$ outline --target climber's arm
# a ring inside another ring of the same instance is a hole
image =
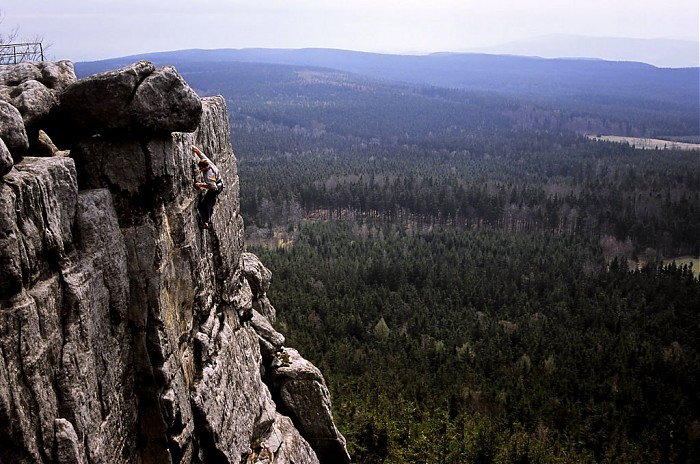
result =
[[[199,148],[195,146],[192,146],[191,148],[193,153],[197,155],[198,159],[207,159],[207,158]]]

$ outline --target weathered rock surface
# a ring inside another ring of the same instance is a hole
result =
[[[0,67],[0,86],[13,88],[12,87],[32,80],[40,82],[47,88],[57,92],[61,92],[69,85],[77,80],[75,75],[73,63],[67,60],[38,62],[25,62],[15,65],[6,65]]]
[[[0,137],[5,143],[11,153],[15,152],[20,154],[26,151],[29,147],[29,142],[25,126],[19,110],[7,102],[0,100]]]
[[[59,61],[57,62],[27,62],[12,66],[0,66],[0,99],[8,102],[18,109],[22,116],[25,125],[32,128],[45,118],[58,103],[58,94],[69,85],[77,80],[73,65],[70,61]]]
[[[64,158],[27,158],[19,164],[11,187],[3,185],[2,198],[16,188],[15,206],[21,214],[27,214],[32,205],[38,214],[16,219],[21,223],[15,232],[23,276],[20,290],[8,298],[6,289],[0,312],[0,374],[4,390],[0,396],[0,436],[4,445],[0,452],[2,462],[77,462],[61,460],[76,454],[94,462],[122,462],[136,457],[136,399],[131,393],[134,388],[125,314],[128,297],[125,250],[109,193],[105,189],[78,194],[72,160]],[[43,184],[37,179],[43,168],[52,173]],[[77,228],[82,234],[73,247],[71,227]],[[67,203],[60,206],[55,202],[59,197]],[[42,252],[52,257],[41,261]],[[44,234],[36,234],[40,227],[46,228]]]
[[[157,69],[151,62],[141,61],[127,67],[87,77],[69,86],[61,95],[61,109],[67,123],[74,127],[76,131],[89,135],[134,132],[167,135],[176,131],[189,132],[196,130],[201,117],[202,109],[199,97],[184,81],[172,66]]]
[[[47,275],[57,270],[73,247],[72,227],[75,219],[77,200],[77,181],[73,161],[65,158],[26,158],[23,162],[16,164],[14,169],[4,177],[0,187],[0,265],[0,300],[6,300],[38,283]]]
[[[244,274],[251,285],[251,289],[256,297],[259,297],[265,294],[269,290],[272,274],[270,270],[265,267],[255,255],[251,253],[243,253],[242,257],[243,261],[243,270]]]
[[[266,295],[272,275],[255,256],[243,252],[243,220],[239,215],[237,163],[230,141],[227,111],[222,97],[198,98],[171,68],[156,71],[151,63],[142,63],[67,86],[58,100],[73,105],[69,110],[93,115],[82,120],[79,132],[67,135],[71,157],[35,157],[31,151],[12,165],[0,181],[0,443],[0,462],[209,463],[325,463],[348,462],[345,442],[332,421],[328,392],[320,372],[293,350],[282,346],[285,337],[273,328],[275,311]],[[190,146],[199,146],[225,174],[226,190],[219,196],[210,231],[199,230],[196,209],[199,194],[191,187],[198,175]],[[100,105],[110,98],[106,106],[128,103],[113,123]],[[36,68],[27,65],[13,72],[18,76],[36,76]],[[290,365],[269,364],[289,352]],[[85,99],[81,107],[75,99],[80,94]],[[269,388],[262,377],[274,379]]]
[[[14,162],[12,157],[5,143],[1,137],[0,139],[0,177],[8,173],[12,169]]]
[[[323,377],[319,369],[309,362],[301,357],[295,349],[287,348],[276,356],[272,366],[272,374],[273,394],[279,397],[281,404],[288,413],[301,432],[316,452],[321,462],[336,463],[350,463],[350,458],[345,448],[345,440],[336,427],[332,418],[330,396]]]

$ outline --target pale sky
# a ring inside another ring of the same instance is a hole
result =
[[[698,0],[540,0],[530,2],[518,0],[145,0],[4,0],[0,4],[0,36],[5,36],[15,28],[19,31],[18,39],[30,40],[38,36],[50,47],[45,58],[83,61],[110,58],[142,53],[197,48],[294,48],[317,47],[392,53],[426,53],[440,51],[466,51],[549,34],[572,34],[596,37],[663,38],[699,41],[700,8]]]

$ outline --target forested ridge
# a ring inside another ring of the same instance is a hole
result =
[[[378,218],[392,222],[469,227],[487,226],[515,231],[546,231],[604,237],[607,248],[624,249],[629,258],[658,258],[697,253],[700,243],[700,181],[697,151],[663,150],[638,150],[628,145],[593,141],[584,136],[588,125],[604,120],[605,106],[590,114],[579,108],[575,99],[567,110],[553,109],[541,102],[494,94],[386,83],[327,70],[239,64],[223,72],[216,67],[186,76],[207,92],[220,92],[230,96],[232,136],[240,157],[242,177],[241,202],[247,223],[256,226],[280,226],[311,216],[319,218]],[[603,123],[612,132],[625,126],[665,126],[669,134],[693,136],[687,127],[691,116],[675,124],[667,112],[637,114],[631,111],[625,121],[612,119]]]
[[[549,106],[559,103],[561,108],[571,108],[572,103],[588,111],[603,107],[608,116],[619,116],[626,121],[631,113],[647,110],[649,115],[665,111],[665,117],[669,117],[671,113],[682,114],[684,118],[697,121],[700,116],[697,111],[700,92],[698,85],[700,68],[659,68],[644,63],[578,59],[546,59],[531,57],[477,53],[436,53],[428,55],[397,55],[329,49],[216,49],[212,50],[183,50],[155,53],[84,63],[76,63],[76,73],[82,74],[111,69],[128,64],[140,59],[147,59],[162,65],[176,65],[181,72],[207,73],[209,82],[215,81],[216,88],[230,87],[231,82],[240,83],[242,74],[253,68],[259,73],[272,70],[279,78],[283,64],[286,69],[322,69],[389,81],[411,83],[426,87],[459,89],[481,92],[487,92],[519,97],[524,96],[546,101]],[[274,84],[279,83],[264,78],[252,84]],[[660,129],[665,125],[653,124],[648,130]],[[236,98],[245,96],[239,93]]]
[[[241,205],[249,246],[274,273],[269,295],[278,312],[277,326],[294,346],[323,371],[331,391],[335,418],[356,463],[700,462],[700,282],[691,268],[666,261],[681,254],[697,257],[700,250],[700,155],[698,151],[640,150],[626,144],[592,141],[585,134],[612,134],[698,141],[698,116],[691,95],[675,95],[668,101],[635,97],[631,91],[617,97],[595,90],[577,94],[490,92],[389,82],[322,68],[248,63],[199,63],[187,61],[177,67],[200,95],[219,94],[226,96],[241,185]],[[623,86],[627,75],[612,73],[610,87]],[[679,88],[663,88],[660,94],[674,94]]]

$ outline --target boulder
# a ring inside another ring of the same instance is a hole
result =
[[[59,92],[69,85],[77,80],[75,75],[73,63],[67,60],[60,61],[26,62],[11,66],[4,66],[0,67],[0,87],[12,87],[17,86],[27,81],[32,80],[38,81],[50,89]]]
[[[246,252],[242,254],[243,272],[251,287],[254,297],[261,297],[268,291],[270,284],[272,275],[271,271],[264,266],[256,255],[252,253]]]
[[[202,106],[199,97],[186,83],[172,66],[166,66],[156,70],[153,74],[147,77],[138,87],[130,106],[133,112],[133,119],[149,133],[192,132],[197,129],[202,115]]]
[[[40,62],[41,78],[37,80],[50,89],[60,93],[67,87],[77,80],[72,62],[67,60],[60,60],[62,61]]]
[[[18,156],[24,153],[29,147],[29,141],[22,116],[18,109],[8,102],[0,100],[0,138],[2,138],[10,152]]]
[[[273,362],[271,378],[273,389],[273,394],[289,414],[293,421],[298,426],[301,433],[313,448],[322,464],[341,464],[350,462],[350,457],[347,452],[345,439],[335,426],[331,411],[330,395],[320,370],[308,361],[301,357],[294,348],[286,348],[276,354],[276,358]]]
[[[5,174],[9,173],[13,166],[13,159],[2,138],[0,138],[0,177],[5,175]]]
[[[281,349],[285,341],[285,337],[274,329],[268,319],[256,311],[253,311],[250,321],[251,325],[260,339],[261,347],[261,351],[263,355],[268,356],[272,355]]]
[[[0,66],[0,86],[10,88],[18,85],[28,80],[37,80],[41,78],[42,72],[36,62],[24,62],[11,66]]]
[[[167,134],[174,132],[192,132],[198,127],[202,114],[201,101],[195,92],[190,88],[172,66],[156,69],[152,62],[140,61],[121,69],[93,75],[80,80],[66,88],[61,95],[60,103],[62,115],[67,119],[67,123],[77,131],[87,135],[104,134],[123,134],[131,132],[148,135]]]
[[[73,426],[69,421],[63,418],[59,418],[54,420],[55,428],[56,454],[57,462],[61,464],[77,463],[86,461],[83,448],[80,442]]]
[[[58,94],[69,85],[77,80],[72,63],[68,61],[60,61],[56,62],[26,62],[13,66],[0,67],[0,99],[9,102],[19,110],[26,126],[32,128],[38,125],[58,105]]]
[[[59,156],[59,150],[48,135],[43,130],[39,130],[33,149],[36,153],[37,156]]]
[[[15,87],[12,91],[10,103],[19,110],[26,127],[31,127],[37,125],[42,118],[47,116],[51,110],[57,103],[57,98],[53,92],[38,81],[34,80],[28,80]]]
[[[242,253],[242,266],[243,274],[249,284],[253,295],[252,306],[254,310],[268,320],[270,324],[274,324],[276,319],[276,310],[267,297],[266,293],[270,286],[272,274],[270,270],[263,265],[257,256],[248,252]],[[275,343],[267,348],[276,348]],[[284,343],[280,341],[279,346]]]
[[[313,450],[307,442],[303,439],[295,428],[290,418],[277,413],[276,419],[268,435],[262,439],[249,457],[247,463],[258,464],[291,464],[295,463],[312,464],[319,464],[318,458]]]

